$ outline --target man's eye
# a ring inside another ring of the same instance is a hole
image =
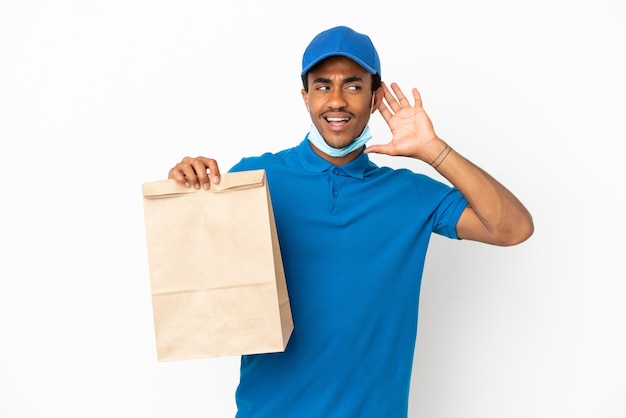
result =
[[[325,91],[329,90],[328,86],[321,85],[317,87],[316,86],[316,90],[321,91]]]
[[[353,91],[357,91],[361,90],[361,86],[357,85],[349,85],[348,87],[347,85],[347,90]]]

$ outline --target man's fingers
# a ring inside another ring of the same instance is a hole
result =
[[[188,187],[190,187],[190,183],[188,181],[184,173],[180,168],[180,163],[170,170],[168,174],[168,178],[176,180],[179,183],[184,185]]]
[[[218,163],[213,159],[202,157],[198,157],[194,158],[186,157],[169,171],[168,177],[173,179],[182,184],[189,187],[209,189],[211,181],[216,184],[219,183],[220,173]]]
[[[401,108],[406,108],[411,106],[410,103],[398,85],[395,82],[391,84],[391,87],[396,96],[398,101]]]
[[[385,121],[390,121],[388,120],[392,117],[392,113],[391,112],[385,103],[381,102],[381,103],[378,108],[379,111]]]
[[[207,167],[210,175],[210,181],[218,185],[220,178],[220,172],[218,164],[216,160],[214,159],[203,157],[197,157],[197,160],[201,161],[204,165],[205,169],[204,170],[205,175]],[[208,181],[208,175],[207,178]]]
[[[413,88],[412,91],[415,103],[415,107],[423,108],[423,105],[421,97],[421,96],[417,88]]]

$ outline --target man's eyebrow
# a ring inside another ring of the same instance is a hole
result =
[[[351,76],[342,80],[342,83],[346,83],[359,82],[364,80],[360,77],[355,76]],[[320,77],[313,80],[313,83],[318,83],[327,84],[331,83],[331,79],[323,77]]]
[[[319,77],[315,79],[314,78],[313,83],[329,84],[332,81],[329,78]]]
[[[363,79],[359,77],[355,76],[350,76],[352,77],[348,77],[342,81],[345,83],[347,83],[358,82],[363,81]]]

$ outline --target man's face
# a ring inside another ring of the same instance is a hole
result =
[[[367,124],[372,111],[373,101],[373,92],[371,91],[372,75],[357,63],[345,57],[338,56],[326,59],[313,68],[308,75],[308,94],[303,88],[302,95],[306,106],[309,111],[312,121],[325,140],[331,147],[340,149],[350,145],[361,133]]]

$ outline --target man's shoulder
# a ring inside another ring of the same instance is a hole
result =
[[[257,155],[245,157],[232,167],[230,171],[238,171],[258,169],[270,169],[273,167],[285,167],[291,165],[297,158],[297,154],[298,146],[289,148],[274,152],[270,151]]]

